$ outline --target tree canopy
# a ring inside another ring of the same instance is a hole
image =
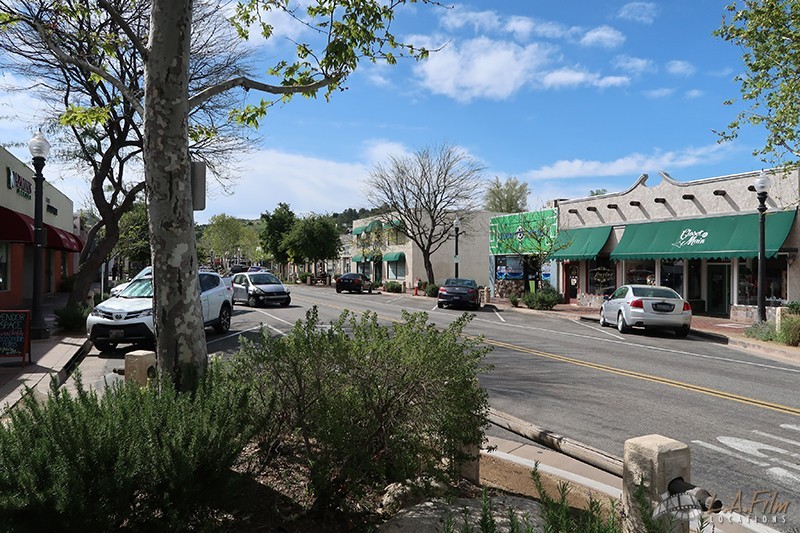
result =
[[[319,261],[338,258],[342,249],[342,244],[338,228],[331,216],[312,214],[295,222],[291,229],[283,239],[283,245],[288,252],[291,259],[295,262],[306,260],[315,264]]]
[[[800,157],[800,98],[800,76],[800,4],[795,0],[744,0],[732,2],[727,8],[727,13],[716,35],[742,49],[745,72],[734,78],[740,83],[741,101],[749,107],[739,112],[735,119],[719,134],[722,141],[736,138],[744,124],[764,127],[767,133],[765,145],[752,153],[769,162],[781,161],[788,165],[797,164]],[[734,98],[724,102],[728,105],[735,105]]]
[[[528,184],[520,182],[515,176],[508,177],[503,183],[497,175],[487,186],[484,198],[484,207],[487,211],[491,211],[503,213],[515,213],[527,211],[529,188]]]
[[[462,150],[446,143],[433,148],[429,147],[418,150],[411,156],[390,156],[387,165],[379,164],[374,167],[367,181],[367,199],[374,208],[380,210],[382,223],[392,225],[420,248],[429,284],[436,282],[430,256],[453,237],[453,223],[456,217],[460,218],[464,233],[469,233],[469,224],[473,215],[479,208],[484,185],[483,167]]]

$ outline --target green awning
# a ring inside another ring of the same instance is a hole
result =
[[[556,250],[548,256],[554,260],[576,260],[595,259],[597,255],[606,243],[609,237],[612,227],[610,226],[603,226],[601,227],[583,228],[563,230],[558,233],[553,249]]]
[[[383,261],[388,262],[393,262],[403,260],[405,260],[405,256],[404,252],[388,252],[383,255]]]
[[[352,257],[352,261],[358,263],[363,261],[363,256],[361,255],[356,255]]]
[[[611,255],[613,260],[630,259],[715,259],[754,258],[758,256],[759,234],[759,214],[751,214],[634,224],[627,226],[619,243]],[[765,246],[767,257],[774,257],[783,244],[795,219],[796,210],[766,213]]]
[[[366,228],[366,226],[361,226],[357,227],[354,227],[351,233],[353,235],[359,235],[365,232]]]
[[[382,227],[382,223],[378,220],[373,220],[366,226],[365,231],[367,232],[371,232],[381,228]]]
[[[394,220],[393,220],[389,223],[384,223],[382,228],[386,229],[396,227],[401,227],[403,224],[401,220],[396,219]]]

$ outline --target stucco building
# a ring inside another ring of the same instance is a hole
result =
[[[34,215],[35,217],[33,170],[0,146],[0,162],[5,180],[0,189],[0,309],[24,309],[32,299],[33,281]],[[73,229],[73,204],[71,200],[45,180],[43,190],[43,220],[47,243],[43,254],[43,294],[59,291],[61,279],[74,273],[75,255],[82,250],[82,242]]]
[[[672,287],[691,303],[695,312],[752,321],[757,303],[758,201],[752,185],[761,170],[682,183],[661,172],[659,183],[648,185],[648,175],[643,175],[627,191],[558,202],[559,239],[565,246],[552,255],[558,262],[558,287],[567,302],[598,306],[604,295],[617,286],[628,283],[653,283]],[[798,203],[798,172],[768,171],[772,184],[768,193],[766,223],[767,283],[765,287],[769,317],[774,317],[774,307],[800,298],[800,264],[796,261],[800,235],[796,214]]]

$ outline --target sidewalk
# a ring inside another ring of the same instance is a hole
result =
[[[619,498],[622,488],[622,479],[560,453],[535,444],[526,444],[491,436],[485,449],[481,451],[480,468],[480,483],[530,497],[530,471],[537,460],[544,478],[554,483],[565,479],[581,494]],[[55,310],[65,307],[67,294],[59,293],[45,297],[43,304],[45,319],[51,331],[51,338],[31,342],[32,362],[22,367],[18,359],[0,360],[0,420],[7,418],[9,409],[18,403],[29,386],[38,397],[45,397],[54,378],[58,387],[65,383],[74,369],[80,365],[88,384],[97,378],[96,383],[103,383],[102,366],[98,358],[83,359],[92,347],[85,335],[64,336],[55,329]],[[755,341],[744,336],[745,325],[737,324],[722,318],[695,316],[692,325],[692,335],[794,364],[800,364],[800,348],[786,347]],[[536,311],[521,307],[513,307],[507,300],[494,298],[485,308],[528,314],[545,314],[566,319],[599,322],[599,309],[562,304],[549,311]],[[775,530],[759,525],[741,526],[727,522],[723,528],[717,527],[717,531],[728,533],[747,531],[771,532]]]

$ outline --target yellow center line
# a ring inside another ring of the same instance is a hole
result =
[[[554,360],[636,379],[648,381],[703,394],[752,406],[759,407],[791,415],[800,416],[800,408],[796,408],[752,398],[701,386],[643,373],[581,360],[528,348],[504,342],[483,338],[486,344],[505,348],[511,350]]]
[[[710,388],[634,371],[585,361],[512,344],[482,336],[483,342],[493,346],[502,347],[514,351],[537,356],[618,375],[660,384],[744,404],[771,410],[782,413],[796,416],[800,416],[800,408],[796,408],[756,399]],[[379,319],[395,322],[399,319],[376,313]],[[345,308],[329,304],[324,305],[335,309],[348,310]],[[478,338],[470,335],[471,338]]]

